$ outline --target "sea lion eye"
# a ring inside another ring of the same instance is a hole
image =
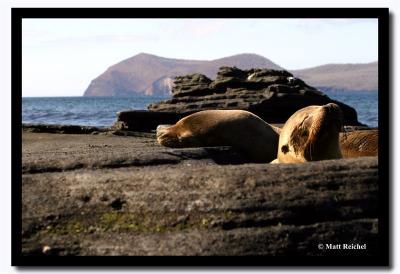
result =
[[[285,145],[281,147],[281,151],[285,154],[289,152],[289,150],[288,145]]]

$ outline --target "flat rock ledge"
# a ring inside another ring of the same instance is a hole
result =
[[[97,134],[101,132],[105,132],[109,130],[108,128],[103,128],[91,126],[71,125],[44,124],[37,124],[23,123],[22,126],[22,130],[27,131],[25,132],[40,133],[45,133],[43,132],[49,133],[72,134]]]
[[[153,136],[120,136],[110,135],[33,133],[23,130],[22,137],[22,250],[24,255],[44,256],[49,255],[274,255],[299,256],[376,255],[378,243],[378,162],[377,157],[369,157],[298,164],[277,165],[249,163],[229,147],[174,149],[165,148],[158,145]],[[367,244],[366,250],[330,250],[317,248],[321,244]]]

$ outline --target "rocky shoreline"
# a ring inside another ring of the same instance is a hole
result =
[[[251,111],[270,123],[280,127],[296,110],[312,104],[320,105],[335,102],[343,110],[345,132],[340,135],[340,144],[346,144],[352,131],[370,129],[358,122],[356,110],[342,103],[337,102],[285,71],[262,69],[241,70],[222,66],[214,82],[199,73],[176,78],[171,100],[150,104],[147,111],[127,111],[118,113],[115,125],[105,128],[83,126],[22,124],[22,255],[53,255],[258,255],[311,256],[378,255],[378,157],[365,157],[294,164],[271,165],[267,163],[253,163],[227,146],[174,149],[160,146],[156,141],[155,130],[159,124],[172,124],[188,114],[207,109],[241,109]],[[368,248],[360,250],[340,250],[320,248],[320,244],[365,244]],[[378,134],[376,129],[373,133],[376,143]]]
[[[376,255],[378,231],[377,203],[378,191],[378,157],[366,157],[301,164],[275,165],[250,163],[228,147],[172,149],[158,146],[153,133],[140,133],[117,136],[115,131],[94,131],[83,134],[71,133],[64,125],[62,133],[47,133],[44,126],[35,129],[32,125],[22,130],[22,254],[27,255],[288,255],[293,256],[316,255]],[[364,250],[318,250],[318,243],[366,243],[368,248]]]

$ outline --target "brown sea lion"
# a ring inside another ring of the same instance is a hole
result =
[[[333,103],[330,103],[322,106],[309,106],[295,112],[287,121],[281,130],[280,134],[277,157],[272,163],[298,163],[321,160],[342,158],[339,142],[339,132],[342,127],[343,114],[339,106]]]
[[[157,139],[158,143],[164,146],[177,148],[188,147],[223,146],[231,146],[240,153],[248,157],[250,161],[259,162],[269,162],[276,158],[276,154],[279,138],[278,129],[270,125],[257,116],[247,111],[241,110],[205,110],[190,115],[178,121],[175,125],[169,126],[161,126],[157,127]]]
[[[343,133],[340,134],[340,145],[342,154],[344,158],[349,158],[367,156],[378,156],[378,130],[359,130]]]

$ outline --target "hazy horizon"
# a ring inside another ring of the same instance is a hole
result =
[[[288,70],[304,69],[329,64],[355,64],[376,62],[378,58],[378,28],[377,19],[23,19],[22,42],[23,97],[62,96],[81,96],[92,80],[101,74],[110,66],[141,53],[145,53],[167,58],[199,60],[213,60],[239,54],[248,53],[260,55]]]

